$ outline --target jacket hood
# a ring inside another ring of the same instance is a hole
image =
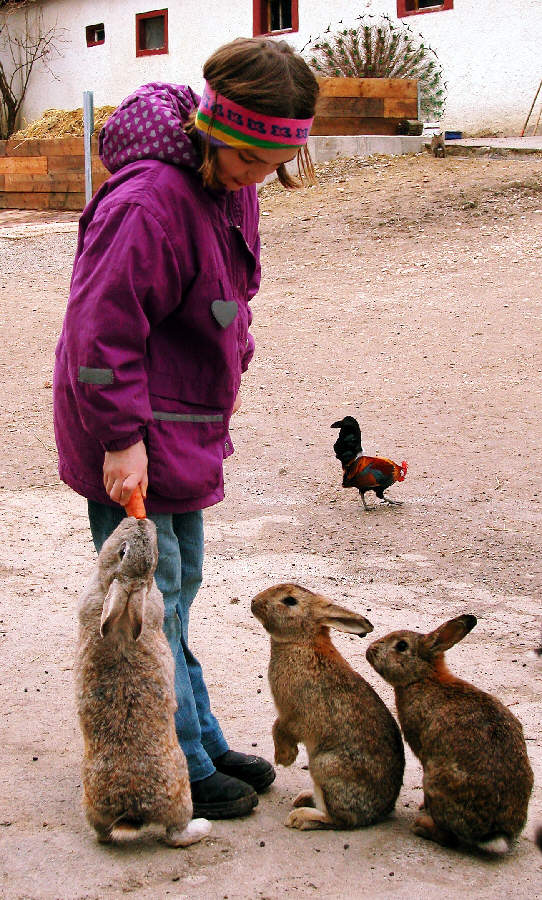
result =
[[[199,168],[201,162],[197,151],[183,128],[191,112],[199,104],[199,98],[190,87],[163,83],[149,83],[139,88],[125,99],[104,125],[99,134],[99,155],[105,167],[112,173],[126,165],[144,159],[154,159],[193,169]]]

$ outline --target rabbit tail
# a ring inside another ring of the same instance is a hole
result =
[[[503,835],[497,835],[486,841],[476,843],[477,845],[482,851],[497,855],[502,855],[508,852],[510,848],[510,841]]]

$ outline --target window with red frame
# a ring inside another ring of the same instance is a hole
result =
[[[144,13],[136,14],[136,57],[161,54],[168,53],[168,9],[162,9]]]
[[[104,23],[87,26],[85,30],[86,34],[86,45],[89,47],[100,45],[105,43],[105,32]]]
[[[403,17],[446,10],[453,9],[453,0],[397,0],[397,14],[399,18]]]
[[[273,34],[299,31],[298,0],[253,0],[253,32],[254,36],[258,35]]]

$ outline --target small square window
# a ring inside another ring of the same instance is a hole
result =
[[[136,15],[136,56],[142,56],[168,53],[168,13],[167,9],[162,9]]]
[[[299,31],[298,0],[253,0],[253,35],[272,34]]]
[[[403,17],[446,10],[453,9],[453,0],[397,0],[397,13],[398,17]]]
[[[86,43],[88,47],[96,46],[105,43],[105,31],[104,22],[99,24],[91,25],[86,27]]]

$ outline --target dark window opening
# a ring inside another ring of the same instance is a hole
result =
[[[298,0],[253,0],[253,29],[254,35],[268,34],[286,32],[299,31]]]
[[[165,10],[157,10],[136,15],[136,56],[150,55],[168,53],[168,24],[167,9]]]
[[[451,9],[453,9],[453,0],[397,0],[397,13],[398,17],[435,12]]]
[[[105,31],[104,22],[99,24],[91,25],[86,27],[86,44],[90,47],[99,45],[105,43]]]
[[[292,28],[291,4],[288,0],[275,0],[269,3],[269,19],[270,31],[278,31]]]

